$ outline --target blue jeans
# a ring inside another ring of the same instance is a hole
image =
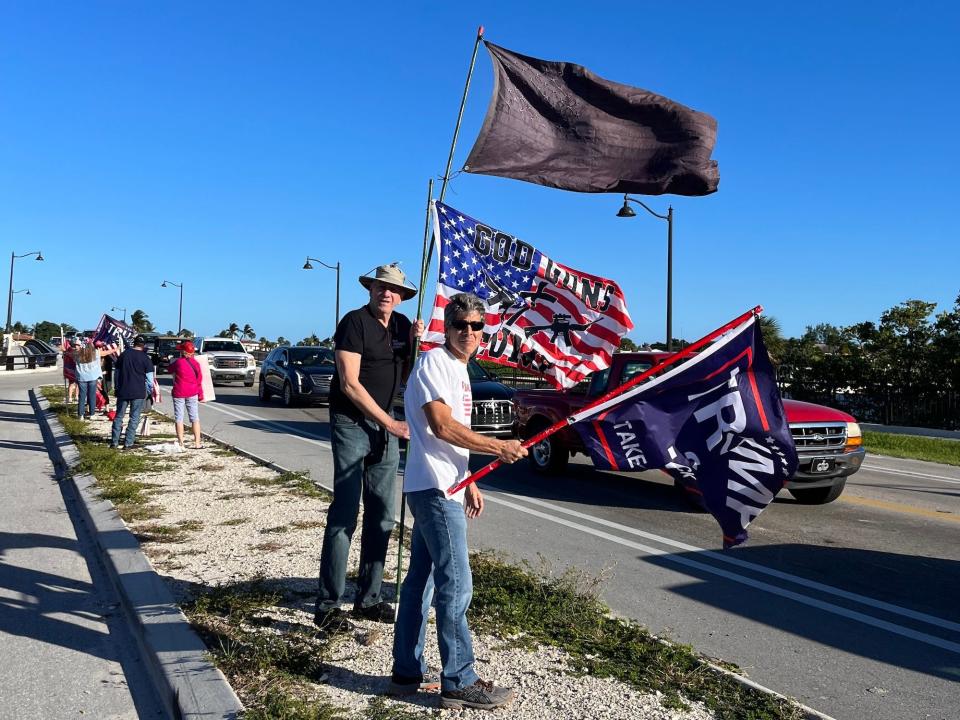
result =
[[[81,418],[85,413],[84,406],[87,406],[86,414],[91,415],[95,414],[96,410],[96,380],[92,381],[78,381],[79,397],[77,415]]]
[[[467,547],[466,518],[463,506],[459,502],[446,498],[441,489],[407,493],[406,500],[414,518],[411,544],[409,569],[402,586],[393,647],[393,674],[407,678],[419,677],[428,670],[423,655],[428,614],[432,595],[435,595],[437,633],[442,666],[441,690],[457,690],[472,685],[479,679],[474,669],[474,654],[466,614],[472,598],[472,578]]]
[[[345,587],[349,547],[356,527],[361,497],[364,507],[356,607],[369,607],[380,602],[384,567],[390,535],[395,527],[394,513],[398,479],[399,456],[398,439],[367,419],[358,422],[340,413],[333,413],[331,419],[332,445],[334,464],[334,498],[328,510],[320,567],[317,612],[324,612],[339,606]]]
[[[135,440],[140,417],[144,407],[145,399],[118,399],[116,415],[112,425],[111,446],[118,446],[120,441],[121,433],[123,426],[123,417],[128,405],[130,409],[130,415],[124,438],[125,440],[124,444],[126,448],[132,447]]]

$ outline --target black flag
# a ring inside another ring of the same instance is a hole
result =
[[[515,53],[485,41],[495,69],[494,93],[482,128],[464,167],[467,172],[501,176],[572,191],[703,196],[717,191],[719,174],[717,163],[710,158],[716,139],[716,119],[649,91],[605,80],[575,63],[545,61]]]

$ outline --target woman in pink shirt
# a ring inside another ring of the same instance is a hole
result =
[[[189,339],[177,347],[185,355],[170,363],[168,369],[173,378],[173,388],[172,392],[176,433],[180,447],[184,448],[184,409],[191,423],[196,449],[202,449],[201,430],[198,413],[198,403],[203,401],[202,376],[200,365],[194,358],[195,345]]]

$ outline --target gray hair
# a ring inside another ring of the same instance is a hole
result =
[[[448,327],[453,321],[475,312],[477,312],[483,319],[485,312],[485,304],[478,296],[472,293],[466,292],[453,295],[444,309],[444,326]]]

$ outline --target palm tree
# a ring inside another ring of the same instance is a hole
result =
[[[182,328],[180,334],[182,337],[191,338],[195,337],[193,331],[185,328]]]
[[[316,346],[320,344],[320,338],[314,333],[309,336],[303,339],[300,343],[300,345],[312,346]]]
[[[785,349],[785,341],[779,321],[775,317],[768,315],[759,315],[759,324],[764,342],[766,345],[772,362],[777,366],[782,359]]]
[[[132,327],[138,332],[150,332],[154,331],[154,326],[149,320],[146,312],[140,309],[136,309],[131,315],[130,318]]]
[[[240,329],[238,323],[231,323],[226,331],[229,333],[229,337],[236,339],[238,333]]]
[[[261,336],[258,341],[261,349],[268,349],[272,348],[274,344],[265,337]]]
[[[251,340],[255,339],[256,335],[255,331],[249,323],[246,323],[242,331],[242,336],[246,338]]]
[[[276,344],[278,346],[289,346],[290,342],[284,337],[280,335],[277,339]]]

